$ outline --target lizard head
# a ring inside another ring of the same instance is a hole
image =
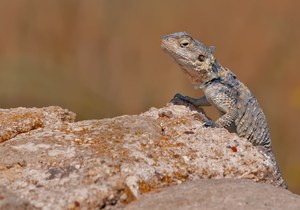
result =
[[[188,76],[192,82],[196,87],[200,87],[217,77],[217,75],[213,68],[214,64],[217,64],[216,60],[212,54],[214,49],[213,47],[207,47],[198,41],[194,39],[188,34],[185,32],[180,32],[168,35],[162,37],[161,44],[162,49],[168,53],[184,70],[184,71]]]

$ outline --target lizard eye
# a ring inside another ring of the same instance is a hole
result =
[[[201,54],[198,56],[198,60],[202,62],[205,60],[205,56]]]
[[[180,46],[183,47],[187,47],[189,44],[189,40],[185,39],[182,39],[180,42]]]

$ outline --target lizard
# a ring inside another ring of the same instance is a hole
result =
[[[203,124],[208,127],[212,127],[225,128],[229,130],[233,127],[239,137],[244,137],[254,145],[259,147],[271,160],[275,167],[276,185],[284,188],[288,188],[282,177],[272,152],[270,134],[266,118],[257,100],[247,87],[243,83],[239,81],[234,73],[227,68],[222,67],[213,55],[214,47],[207,47],[203,44],[185,32],[179,32],[164,36],[161,38],[161,48],[165,51],[180,65],[196,89],[200,89],[204,92],[205,96],[198,98],[194,98],[177,93],[174,97],[188,102],[196,106],[214,106],[222,115],[215,122],[208,120]]]

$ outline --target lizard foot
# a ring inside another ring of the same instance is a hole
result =
[[[193,103],[192,98],[188,96],[184,96],[179,93],[175,94],[175,95],[171,101],[172,104],[177,105],[183,105],[187,107],[191,110],[194,110],[200,113],[203,113],[205,116],[204,110],[198,106]],[[207,118],[206,115],[205,118]]]
[[[215,128],[217,127],[215,123],[211,120],[207,120],[207,121],[203,123],[203,125],[204,127]]]
[[[171,101],[175,104],[182,104],[184,103],[193,104],[190,99],[190,97],[181,95],[180,93],[176,93],[172,100]]]
[[[180,93],[176,93],[174,97],[172,98],[175,99],[179,99],[184,101],[188,101],[186,96],[181,95]]]

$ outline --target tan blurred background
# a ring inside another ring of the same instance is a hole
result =
[[[7,108],[22,106],[27,107],[57,105],[67,108],[77,113],[77,120],[88,119],[96,119],[126,114],[135,114],[145,111],[151,107],[162,107],[171,99],[176,92],[196,97],[202,96],[201,92],[195,91],[184,74],[180,71],[178,67],[160,48],[160,39],[162,35],[180,31],[188,32],[205,44],[216,46],[215,54],[222,66],[229,67],[248,86],[257,97],[267,116],[272,134],[274,151],[283,174],[292,191],[300,194],[300,142],[299,138],[300,128],[300,71],[299,67],[300,55],[300,2],[295,0],[280,1],[276,0],[269,1],[197,0],[148,1],[128,0],[42,0],[1,0],[0,7],[0,107]],[[216,116],[215,112],[210,109],[210,114]]]

